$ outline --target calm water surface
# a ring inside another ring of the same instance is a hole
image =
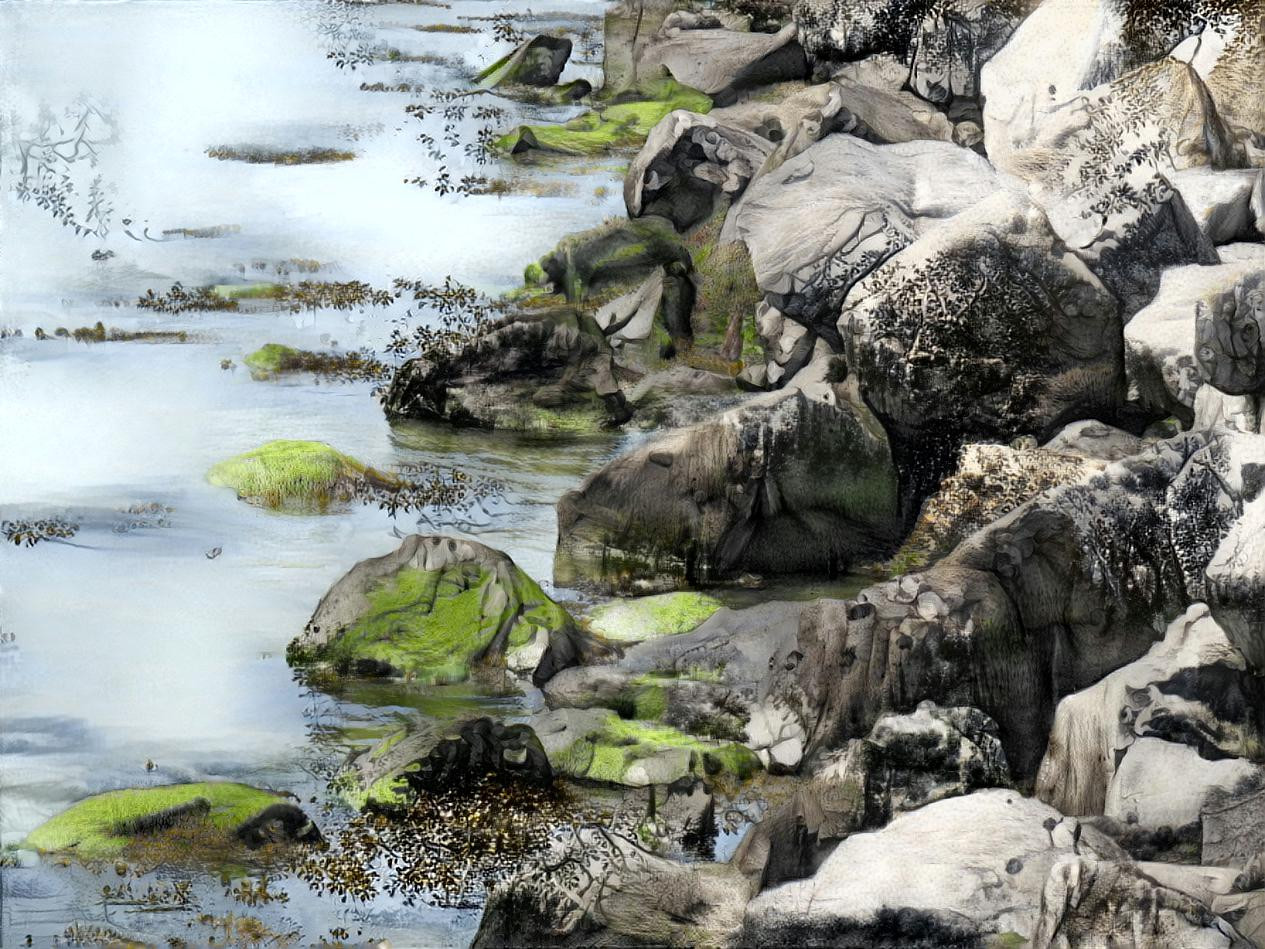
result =
[[[272,340],[306,348],[381,346],[390,324],[385,313],[205,313],[172,317],[137,311],[130,303],[148,288],[276,278],[276,264],[296,257],[321,263],[315,278],[388,284],[393,276],[440,282],[448,274],[491,293],[514,287],[524,266],[564,235],[621,212],[618,168],[479,166],[463,152],[479,127],[469,114],[453,122],[462,144],[446,147],[441,115],[420,122],[403,111],[421,93],[360,91],[362,82],[438,90],[466,88],[468,74],[511,48],[490,35],[419,32],[427,22],[486,26],[493,12],[524,12],[525,3],[457,1],[450,6],[364,5],[340,23],[338,8],[312,0],[0,3],[0,84],[6,116],[0,220],[0,326],[24,336],[0,340],[0,519],[62,515],[82,525],[72,543],[0,549],[0,843],[14,845],[39,823],[85,795],[117,787],[221,777],[315,794],[312,762],[339,752],[314,738],[341,724],[379,721],[421,698],[387,694],[329,699],[309,694],[292,677],[282,655],[327,587],[358,560],[390,550],[414,524],[362,506],[331,516],[292,516],[255,509],[203,481],[209,465],[273,438],[319,438],[374,466],[423,461],[457,465],[505,480],[509,497],[478,529],[481,540],[506,550],[536,578],[550,578],[557,497],[616,450],[617,438],[557,443],[387,424],[367,386],[252,381],[245,370],[220,368]],[[98,174],[115,209],[107,236],[76,236],[43,209],[16,199],[14,141],[49,114],[64,122],[87,102],[111,120],[95,166],[73,165],[79,195]],[[185,931],[187,919],[100,906],[100,880],[80,871],[36,868],[3,871],[2,944],[46,943],[72,923],[107,925],[154,940]],[[289,882],[290,903],[264,918],[316,939],[335,925],[390,939],[397,945],[446,945],[467,942],[477,914],[406,907],[389,900],[350,910]],[[36,342],[33,330],[97,322],[124,329],[184,329],[194,338],[186,344]],[[288,167],[213,160],[204,151],[220,144],[356,151],[353,162]],[[436,194],[432,184],[442,163],[453,175],[530,176],[537,194],[468,197]],[[363,45],[396,58],[348,70],[328,58],[330,22]],[[527,27],[576,27],[601,10],[597,3],[552,0]],[[520,118],[565,118],[568,110],[531,108],[486,95],[477,101],[507,110],[500,127]],[[212,880],[199,888],[203,911],[234,909]],[[222,237],[180,239],[163,231],[221,227]],[[594,67],[572,63],[564,77],[595,76]],[[422,131],[438,140],[446,156],[432,159]],[[162,516],[124,513],[132,506],[157,504]]]

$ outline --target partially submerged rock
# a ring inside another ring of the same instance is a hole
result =
[[[207,479],[213,486],[233,488],[240,499],[262,506],[276,508],[325,510],[331,505],[350,500],[362,484],[388,489],[399,488],[402,484],[398,478],[365,465],[322,442],[287,440],[276,440],[215,465],[207,472]]]
[[[572,41],[568,38],[541,34],[522,44],[509,54],[480,72],[474,79],[480,88],[491,89],[503,84],[547,87],[555,85],[572,52]]]
[[[414,358],[396,370],[383,403],[389,417],[448,422],[455,425],[522,431],[590,432],[626,422],[632,414],[621,391],[622,375],[601,329],[587,314],[571,306],[514,314],[499,321],[451,357],[438,359]]]
[[[680,109],[706,113],[712,106],[711,98],[696,90],[682,86],[671,80],[658,80],[645,83],[617,95],[598,109],[584,113],[560,125],[523,125],[495,139],[494,146],[497,151],[518,157],[534,152],[576,156],[595,156],[640,146],[652,128],[670,112]]]
[[[392,553],[360,562],[338,581],[322,599],[304,631],[286,650],[291,664],[323,663],[343,674],[400,676],[423,683],[459,682],[476,675],[502,675],[506,670],[527,675],[539,686],[559,670],[600,652],[595,643],[578,629],[566,611],[551,600],[508,556],[476,542],[435,535],[411,535]]]
[[[697,738],[670,726],[643,719],[626,719],[607,709],[560,709],[535,715],[530,721],[554,770],[561,776],[598,783],[634,787],[668,784],[688,776],[744,780],[761,769],[758,757],[742,744]]]
[[[663,636],[677,635],[694,629],[720,609],[723,604],[705,593],[683,591],[650,596],[615,600],[594,609],[588,616],[589,628],[606,639],[624,642],[636,642]]]
[[[795,573],[837,574],[861,554],[883,549],[892,542],[897,521],[891,463],[885,440],[858,410],[813,400],[794,390],[731,410],[709,422],[675,432],[613,460],[560,500],[555,579],[561,585],[589,584],[610,590],[660,591],[729,579],[748,572],[764,575]]]
[[[242,845],[252,849],[265,845],[320,841],[321,834],[301,810],[280,794],[232,782],[204,782],[118,790],[88,797],[40,825],[26,837],[26,846],[45,853],[69,853],[84,861],[108,859],[130,854],[142,858],[147,848],[157,848],[197,859],[214,859],[227,856]]]

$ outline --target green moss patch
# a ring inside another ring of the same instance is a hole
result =
[[[504,153],[517,154],[534,150],[573,156],[593,156],[624,148],[633,148],[642,144],[651,129],[670,112],[681,109],[702,113],[708,112],[712,106],[711,99],[702,93],[671,80],[662,80],[642,86],[631,100],[617,101],[600,110],[589,111],[561,125],[524,125],[497,139],[493,146]]]
[[[722,603],[714,597],[698,592],[676,592],[659,595],[617,600],[597,607],[589,614],[589,623],[592,630],[611,640],[633,642],[691,631],[722,607]]]
[[[245,364],[257,378],[265,378],[289,371],[290,366],[301,361],[302,351],[276,343],[269,343],[247,355],[244,360]]]
[[[41,825],[27,837],[26,846],[44,852],[73,851],[78,858],[91,860],[115,856],[135,841],[135,837],[120,833],[130,823],[203,798],[210,808],[192,819],[225,840],[238,825],[282,798],[275,793],[232,782],[204,782],[107,792],[83,800]]]
[[[217,464],[207,474],[208,481],[215,486],[232,487],[242,499],[269,507],[326,508],[331,502],[350,498],[357,483],[367,480],[383,484],[399,483],[397,478],[379,472],[339,452],[325,443],[312,441],[277,440]]]
[[[600,728],[581,738],[550,758],[554,769],[573,778],[611,784],[634,786],[668,783],[688,774],[713,777],[724,775],[742,781],[760,769],[759,758],[742,744],[704,741],[671,727],[641,720],[624,720],[613,712]],[[647,701],[652,703],[655,697],[647,695]]]
[[[572,622],[565,610],[548,598],[533,580],[516,567],[509,592],[494,573],[467,562],[438,570],[406,569],[379,583],[368,595],[369,609],[354,623],[310,656],[290,658],[330,662],[338,672],[351,673],[364,669],[386,670],[423,684],[434,685],[466,681],[477,666],[497,664],[507,656],[534,643],[538,635],[563,628]]]

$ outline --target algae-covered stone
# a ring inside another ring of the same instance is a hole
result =
[[[704,113],[710,110],[713,101],[702,93],[670,80],[663,80],[648,83],[620,95],[600,109],[584,113],[560,125],[523,125],[495,140],[497,151],[517,156],[532,151],[578,156],[595,156],[619,149],[639,147],[652,128],[669,113],[679,109]]]
[[[244,362],[254,379],[267,379],[285,372],[300,362],[302,355],[301,351],[278,343],[268,343],[246,356]]]
[[[605,709],[561,709],[534,716],[531,723],[556,773],[576,779],[634,787],[671,783],[687,775],[710,776],[724,775],[741,780],[760,770],[759,758],[742,744],[705,741],[671,727],[644,720],[627,720]]]
[[[539,35],[524,43],[478,74],[475,79],[481,89],[491,89],[503,84],[513,84],[546,87],[556,83],[572,52],[572,42],[569,38]]]
[[[254,847],[275,820],[283,825],[280,837],[291,840],[316,840],[320,835],[301,812],[278,793],[231,782],[203,782],[110,791],[84,799],[36,828],[27,838],[25,846],[46,853],[72,852],[83,860],[105,859],[148,844],[161,844],[164,837],[177,832],[187,848],[221,852],[241,844]]]
[[[394,476],[369,467],[322,442],[289,440],[276,440],[215,465],[206,476],[211,485],[233,488],[241,500],[272,508],[326,509],[330,504],[350,500],[359,485],[365,483],[386,487],[398,487],[400,483]]]
[[[340,674],[397,675],[428,684],[459,682],[493,670],[529,673],[538,686],[559,670],[599,651],[595,643],[578,629],[569,615],[506,555],[476,542],[435,535],[411,535],[393,553],[359,562],[324,596],[301,636],[289,644],[288,659],[295,664],[326,663]]]
[[[589,616],[590,628],[607,639],[632,642],[689,632],[706,620],[722,606],[719,600],[706,594],[691,591],[617,600],[595,608]]]

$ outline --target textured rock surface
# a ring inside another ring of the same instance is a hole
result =
[[[607,464],[559,501],[559,537],[554,576],[561,585],[589,584],[609,589],[662,590],[733,577],[739,574],[838,573],[861,553],[891,544],[897,517],[890,457],[882,434],[856,410],[809,399],[796,389],[776,396],[763,397],[700,425],[678,431],[640,447]]]
[[[1028,433],[1043,441],[1068,421],[1111,413],[1124,399],[1124,380],[1120,368],[1120,322],[1115,300],[1088,268],[1056,236],[1042,211],[1020,196],[1004,191],[936,227],[877,269],[854,289],[839,321],[850,370],[856,374],[864,397],[888,431],[902,479],[902,495],[916,502],[949,468],[960,444],[973,439],[1010,439]]]
[[[456,425],[531,431],[578,425],[591,429],[623,423],[632,415],[620,387],[624,378],[599,326],[587,315],[570,307],[551,311],[517,314],[502,320],[450,360],[411,359],[394,375],[384,403],[388,416],[449,422]]]
[[[528,672],[538,686],[560,669],[601,653],[601,649],[505,554],[472,541],[436,535],[410,535],[394,552],[358,563],[331,587],[318,605],[303,633],[291,643],[286,653],[292,662],[330,661],[339,671],[373,675],[405,675],[429,682],[460,681],[479,671],[513,670]]]
[[[981,156],[944,142],[916,142],[879,146],[848,135],[832,135],[758,179],[729,214],[720,239],[742,241],[750,251],[758,284],[769,302],[787,316],[807,325],[840,348],[835,326],[839,307],[853,285],[878,265],[943,220],[995,193],[999,186],[998,176]]]
[[[743,939],[749,945],[828,944],[870,944],[865,938],[885,937],[894,944],[970,944],[989,935],[1013,933],[1030,940],[1037,928],[1040,896],[1050,869],[1058,859],[1078,852],[1110,859],[1122,854],[1106,837],[1043,804],[1008,790],[985,790],[929,805],[896,818],[882,830],[850,836],[834,850],[812,877],[766,890],[748,904]]]
[[[718,105],[728,105],[741,90],[760,85],[806,78],[808,66],[794,26],[790,25],[775,34],[743,32],[720,29],[684,29],[666,24],[639,56],[639,69],[643,76],[663,67],[679,82],[712,96]]]
[[[1170,625],[1163,641],[1154,645],[1145,656],[1113,672],[1089,688],[1060,701],[1034,793],[1064,813],[1083,815],[1104,814],[1154,827],[1166,824],[1175,827],[1197,820],[1204,795],[1195,776],[1203,765],[1212,766],[1214,782],[1232,771],[1236,775],[1249,773],[1231,762],[1242,756],[1259,754],[1265,728],[1260,710],[1265,684],[1248,670],[1242,654],[1233,647],[1203,604],[1195,604]],[[1176,766],[1185,777],[1182,782],[1150,781],[1159,770]],[[1151,746],[1173,742],[1168,750]]]
[[[478,74],[476,80],[481,88],[490,89],[503,84],[513,84],[542,87],[554,86],[561,74],[572,52],[572,42],[569,38],[544,35],[539,35],[521,45],[510,54]]]
[[[630,217],[653,213],[669,217],[680,230],[706,218],[721,196],[736,199],[754,178],[804,151],[814,142],[834,132],[846,133],[881,142],[903,142],[921,139],[951,140],[953,127],[941,113],[909,94],[869,87],[845,78],[809,87],[776,102],[750,101],[702,114],[681,110],[670,114],[652,130],[625,178],[625,201]]]
[[[1261,171],[1253,169],[1218,170],[1205,166],[1176,171],[1171,177],[1174,188],[1180,192],[1196,223],[1213,244],[1219,245],[1242,241],[1259,241],[1265,238],[1265,231],[1258,229],[1256,209],[1252,205],[1253,193],[1261,179]],[[1265,266],[1265,247],[1261,248],[1263,266]]]
[[[1248,299],[1265,271],[1265,263],[1247,259],[1209,267],[1191,265],[1165,270],[1155,299],[1132,318],[1124,330],[1125,366],[1131,400],[1156,417],[1175,415],[1188,423],[1193,420],[1196,395],[1205,382],[1196,353],[1199,347],[1198,316],[1202,312],[1209,317],[1221,316],[1208,323],[1210,346],[1203,361],[1212,366],[1222,363],[1233,372],[1237,361],[1220,358],[1223,351],[1241,345],[1245,367],[1253,362],[1252,336],[1245,319]],[[1226,332],[1237,322],[1240,333]],[[1245,340],[1243,330],[1250,332]]]
[[[1162,442],[1084,482],[1052,489],[976,534],[927,571],[868,588],[852,601],[821,600],[804,611],[796,643],[773,664],[761,703],[768,717],[783,721],[786,735],[798,734],[808,756],[866,733],[883,710],[911,710],[919,701],[975,706],[996,719],[1012,771],[1020,781],[1036,774],[1060,697],[1087,687],[1148,651],[1163,623],[1195,600],[1206,599],[1232,642],[1245,652],[1259,648],[1259,613],[1263,589],[1250,533],[1257,497],[1242,485],[1253,477],[1254,454],[1265,442],[1256,436],[1191,434]]]
[[[1126,944],[1169,949],[1228,947],[1241,944],[1233,927],[1210,912],[1207,904],[1186,893],[1166,885],[1149,874],[1150,866],[1069,854],[1055,863],[1042,890],[1040,919],[1032,941],[1039,948]]]

